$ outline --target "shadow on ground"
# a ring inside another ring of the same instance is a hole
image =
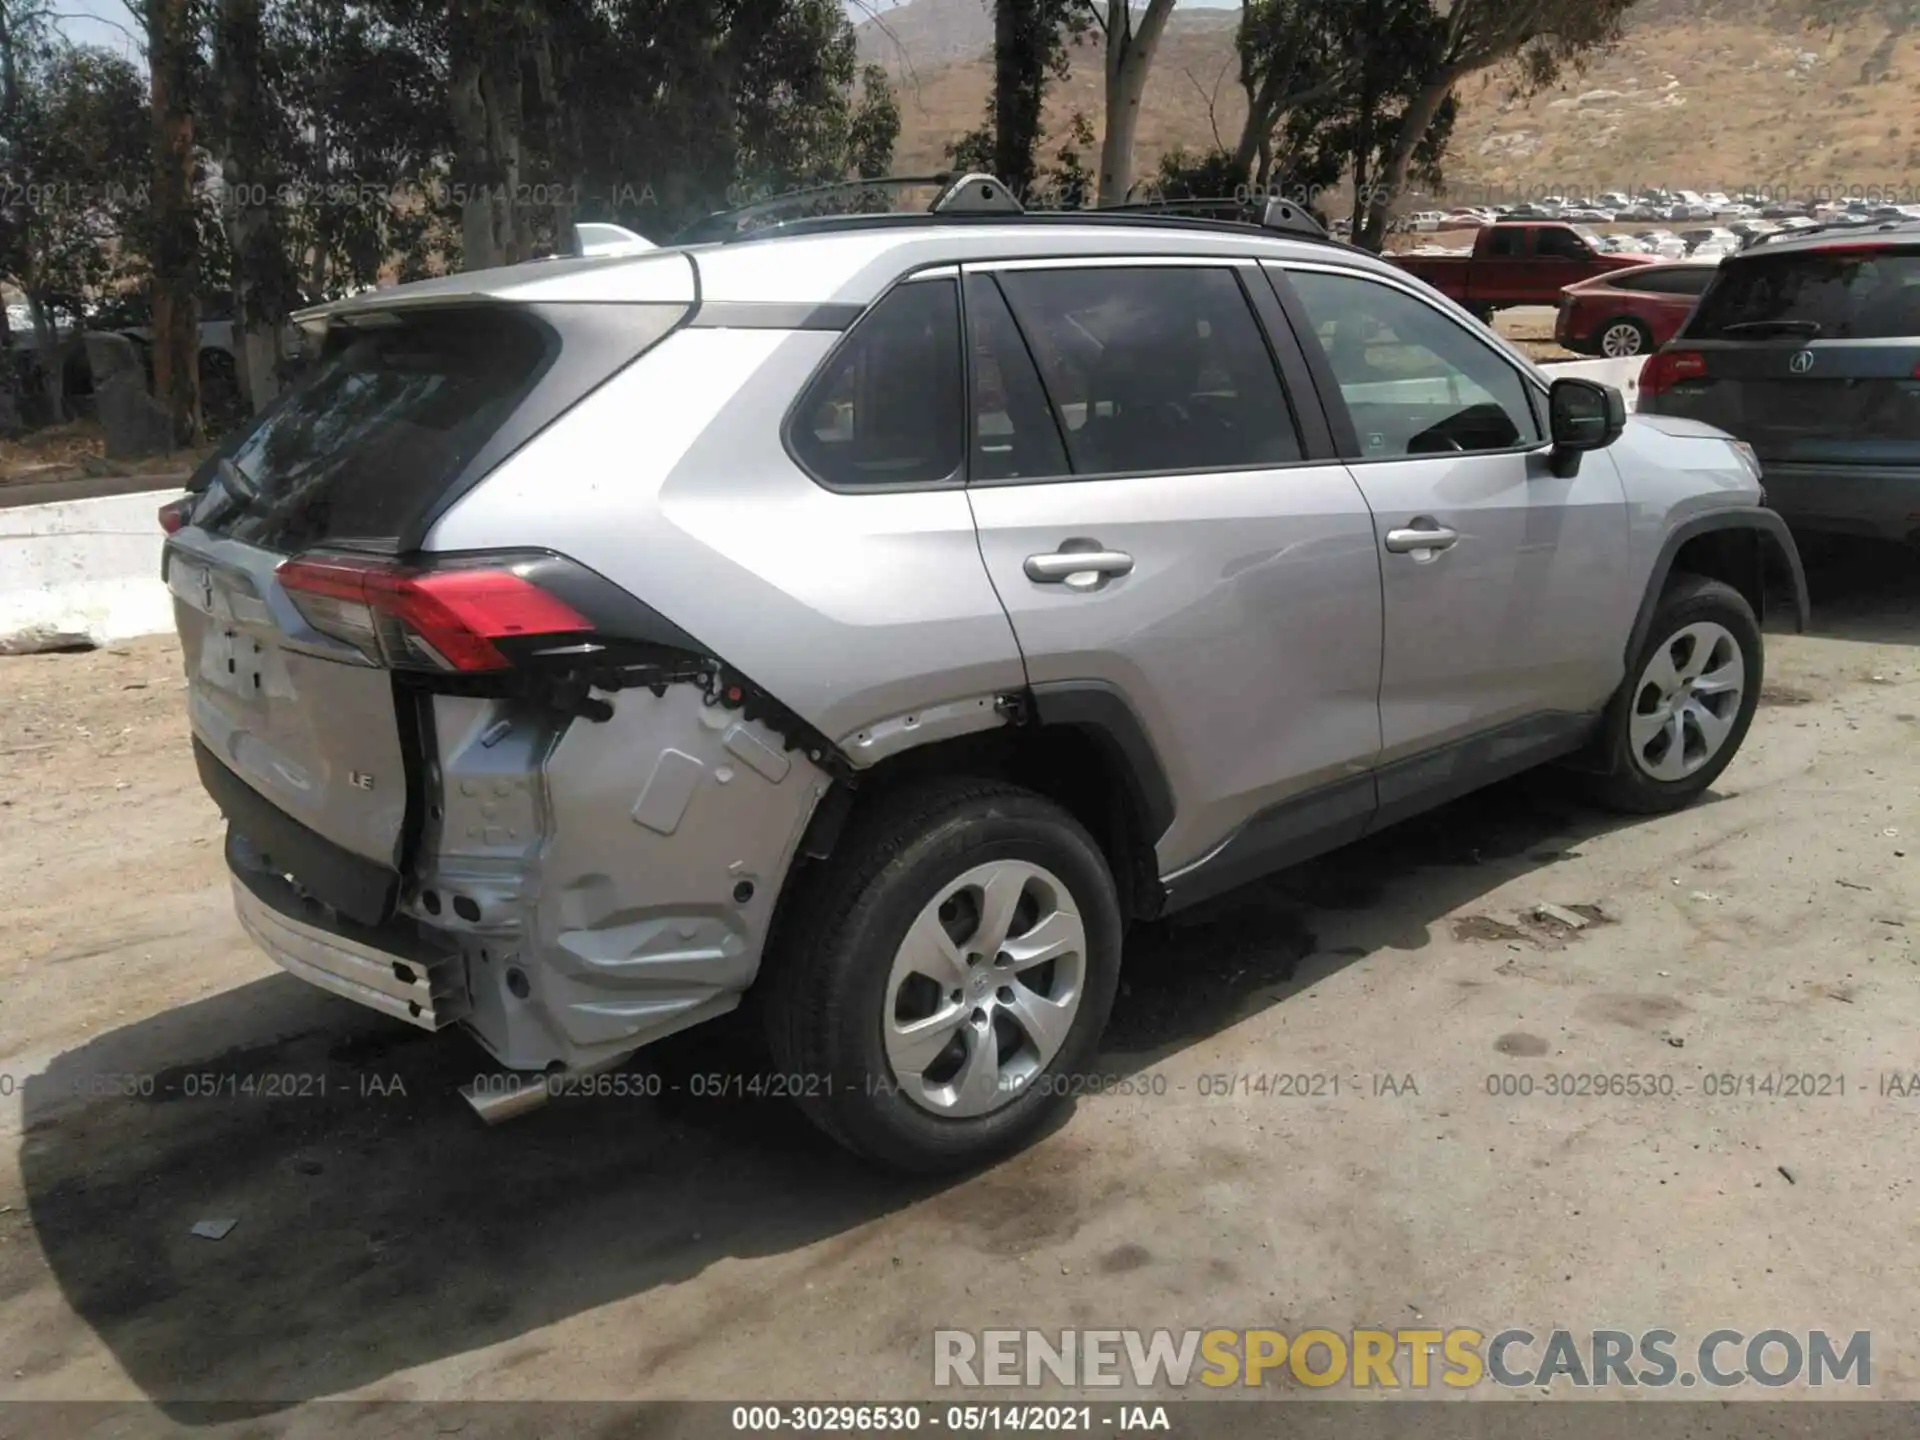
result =
[[[1807,576],[1812,608],[1812,635],[1862,643],[1920,645],[1920,548],[1878,542],[1809,535],[1798,536]]]
[[[235,1400],[269,1411],[524,1334],[574,1314],[697,1275],[718,1260],[792,1251],[846,1232],[942,1187],[876,1176],[814,1134],[787,1102],[739,1093],[755,1049],[722,1024],[650,1048],[627,1076],[660,1075],[665,1095],[561,1101],[504,1129],[486,1130],[452,1092],[485,1064],[465,1038],[427,1036],[276,976],[110,1033],[62,1057],[26,1087],[21,1165],[39,1246],[71,1309],[106,1342],[132,1379],[180,1424],[231,1422]],[[1509,783],[1132,938],[1103,1068],[1125,1073],[1208,1035],[1368,952],[1320,953],[1313,928],[1324,911],[1363,908],[1387,948],[1424,946],[1430,921],[1617,822],[1580,807],[1551,776]],[[71,1105],[73,1089],[133,1069],[127,1057],[153,1053],[146,1028],[165,1024],[183,1064],[155,1075],[152,1096]],[[969,1189],[968,1207],[1004,1205],[1015,1228],[1030,1197],[1013,1176],[987,1175]],[[15,1295],[38,1280],[31,1246],[15,1246],[0,1266],[0,1294]],[[13,1357],[24,1377],[60,1366],[63,1352],[51,1337],[44,1352]],[[259,1015],[290,1011],[303,1033],[273,1040],[257,1033]],[[196,1220],[239,1219],[217,1243],[189,1234]],[[180,1037],[213,1041],[197,1056]],[[1417,909],[1394,891],[1418,889]]]

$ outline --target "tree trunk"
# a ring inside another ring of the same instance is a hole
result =
[[[994,159],[996,176],[1020,199],[1026,200],[1036,175],[1047,58],[1044,0],[995,0],[994,79]]]
[[[1414,155],[1459,77],[1446,71],[1415,96],[1405,111],[1385,166],[1376,179],[1363,225],[1356,221],[1354,242],[1361,247],[1378,253],[1383,247],[1392,205],[1400,197]]]
[[[260,413],[279,392],[279,336],[293,307],[288,263],[278,221],[279,176],[273,172],[265,150],[266,101],[261,82],[262,0],[221,0],[216,46],[222,128],[222,174],[226,189],[225,226],[233,259],[235,335],[241,393],[253,413]]]
[[[54,425],[62,424],[67,417],[64,401],[64,366],[61,361],[57,328],[39,286],[29,284],[25,289],[35,342],[35,353],[40,368],[43,396],[47,409],[47,423]]]
[[[1155,53],[1173,7],[1173,0],[1149,0],[1137,31],[1133,28],[1130,0],[1109,0],[1106,33],[1105,76],[1105,128],[1099,167],[1096,205],[1122,204],[1128,199],[1133,177],[1134,151],[1142,98]]]
[[[488,145],[496,178],[490,211],[498,253],[505,264],[516,264],[529,257],[529,208],[521,201],[523,108],[524,98],[517,41],[510,40],[490,48],[481,84],[488,129]]]
[[[151,296],[155,396],[169,415],[176,445],[197,444],[201,431],[198,374],[198,324],[196,294],[198,275],[192,76],[196,47],[191,25],[191,0],[148,0],[147,9],[153,137]]]
[[[455,201],[460,211],[463,270],[490,268],[502,262],[495,226],[492,187],[496,184],[485,90],[485,36],[470,6],[455,5],[449,19],[450,75],[448,93],[454,143],[451,171]]]

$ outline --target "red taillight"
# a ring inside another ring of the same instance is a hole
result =
[[[1661,350],[1651,355],[1642,367],[1639,386],[1642,397],[1658,395],[1682,381],[1704,377],[1707,372],[1706,356],[1698,352]]]
[[[508,639],[589,632],[594,625],[563,601],[506,567],[462,566],[438,570],[408,570],[386,562],[340,558],[305,557],[284,562],[275,573],[289,597],[313,628],[354,645],[372,658],[394,667],[479,672],[506,669],[514,662],[492,642]]]
[[[197,503],[198,496],[189,495],[173,501],[159,507],[158,514],[159,523],[164,532],[170,535],[176,533],[186,525]]]

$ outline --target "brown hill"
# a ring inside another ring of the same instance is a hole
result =
[[[1843,29],[1809,29],[1801,18],[1806,0],[1646,0],[1621,43],[1555,90],[1520,103],[1511,98],[1512,76],[1493,72],[1469,83],[1449,162],[1450,196],[1462,200],[1522,193],[1586,192],[1652,184],[1732,191],[1748,188],[1895,192],[1901,202],[1920,202],[1920,6],[1909,0],[1879,0]],[[862,53],[888,67],[900,89],[903,129],[896,156],[902,172],[940,166],[947,142],[982,121],[990,84],[991,0],[914,0],[860,26]],[[1244,116],[1232,41],[1238,10],[1183,6],[1174,14],[1146,90],[1136,166],[1144,174],[1169,149],[1205,150],[1218,138],[1231,147]],[[1048,135],[1063,138],[1074,110],[1100,125],[1102,59],[1097,33],[1073,51],[1071,77],[1049,92]]]

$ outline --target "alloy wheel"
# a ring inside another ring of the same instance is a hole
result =
[[[1607,358],[1628,358],[1641,354],[1644,348],[1644,337],[1638,326],[1625,322],[1617,322],[1604,332],[1601,341],[1601,351]]]
[[[1013,1102],[1055,1057],[1071,1030],[1084,990],[1087,939],[1084,923],[1065,884],[1043,867],[1019,860],[998,860],[974,867],[949,883],[925,906],[909,928],[892,964],[886,989],[883,1034],[887,1057],[900,1091],[921,1108],[949,1119],[982,1116]]]
[[[1747,681],[1746,661],[1738,642],[1727,628],[1713,621],[1699,621],[1677,630],[1651,656],[1636,687],[1628,729],[1633,761],[1641,771],[1656,781],[1677,782],[1701,769],[1720,752],[1736,723]]]

